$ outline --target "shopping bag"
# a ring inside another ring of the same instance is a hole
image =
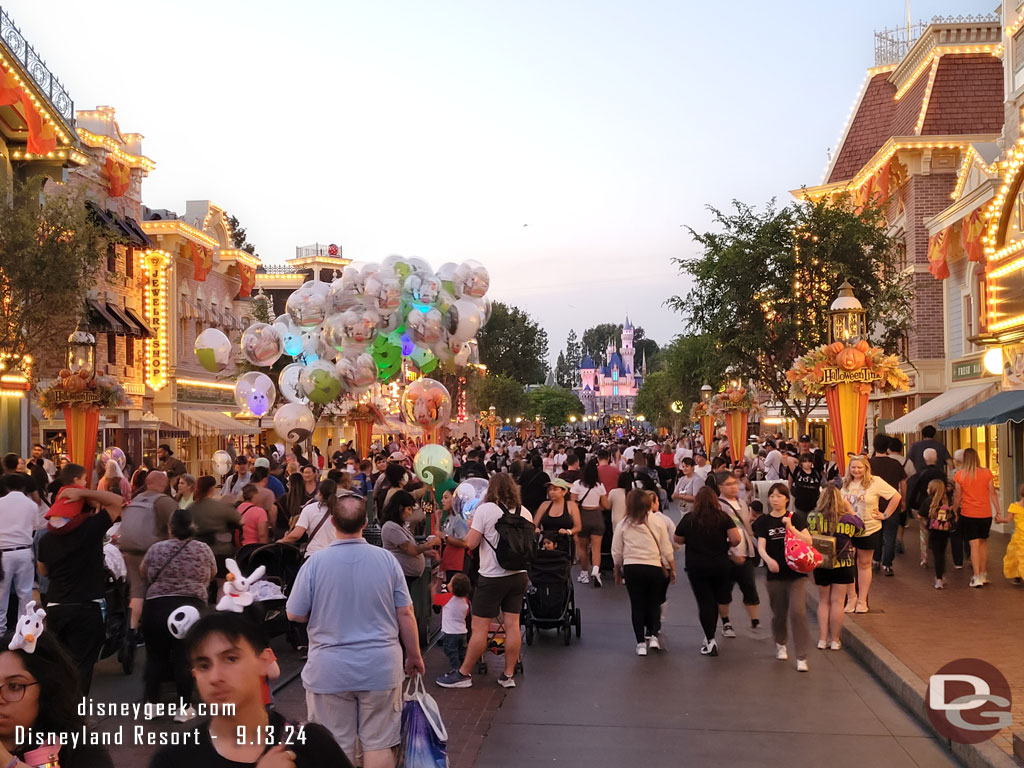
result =
[[[446,742],[447,732],[440,715],[435,699],[424,690],[422,676],[418,675],[407,683],[404,693],[401,730],[402,736],[402,746],[399,764],[399,768],[448,768],[448,763]]]

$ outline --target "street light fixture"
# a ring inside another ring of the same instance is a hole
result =
[[[840,287],[839,294],[830,307],[828,312],[829,322],[828,331],[830,343],[838,342],[851,343],[866,336],[866,312],[861,303],[854,295],[852,285],[845,280]]]
[[[77,330],[69,336],[67,344],[67,367],[73,373],[77,373],[82,370],[86,370],[91,376],[95,371],[95,360],[96,340],[93,334],[86,331]]]
[[[709,384],[705,383],[701,388],[701,397],[702,401],[706,403],[710,401],[713,392],[712,388]]]

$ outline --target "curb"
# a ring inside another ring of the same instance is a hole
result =
[[[849,614],[843,624],[841,641],[845,649],[874,675],[897,700],[912,713],[919,723],[964,764],[969,768],[1020,768],[1020,763],[989,740],[978,744],[963,744],[952,742],[937,732],[928,718],[925,703],[927,688],[926,683],[864,628],[851,621]],[[817,597],[808,592],[808,602],[816,611],[818,602]]]

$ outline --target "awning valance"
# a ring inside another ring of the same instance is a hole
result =
[[[177,415],[177,420],[180,426],[187,428],[196,434],[206,436],[222,434],[229,435],[257,435],[261,431],[255,426],[250,426],[219,411],[195,410],[178,410]]]
[[[995,425],[1010,422],[1019,423],[1024,422],[1024,391],[1017,390],[998,393],[984,401],[955,415],[941,421],[938,426],[942,429],[951,429]]]
[[[189,430],[168,423],[160,420],[152,420],[144,418],[142,420],[134,421],[129,421],[127,425],[129,429],[140,429],[158,432],[160,439],[167,438],[177,438],[181,439],[190,437],[191,434]]]
[[[995,380],[951,389],[885,425],[885,432],[891,435],[916,433],[929,424],[933,425],[979,402],[992,393],[996,385]]]
[[[112,315],[121,322],[125,329],[126,334],[134,336],[142,336],[142,329],[125,313],[124,309],[113,303],[107,303],[107,308]]]
[[[105,332],[119,334],[125,333],[125,329],[123,325],[107,308],[105,304],[95,300],[88,300],[89,314],[89,325],[91,329],[100,332]]]
[[[149,338],[153,336],[152,330],[141,316],[141,314],[126,306],[125,311],[128,317],[132,319],[141,330],[141,336],[144,338]]]

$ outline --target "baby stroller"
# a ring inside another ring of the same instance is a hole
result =
[[[526,643],[531,646],[537,629],[554,629],[561,632],[564,644],[570,645],[573,626],[578,639],[581,633],[581,614],[575,603],[574,587],[571,575],[572,555],[562,547],[551,550],[539,549],[529,571],[530,584],[524,602],[523,621]]]
[[[287,618],[286,607],[287,599],[302,563],[302,555],[298,547],[285,543],[271,543],[260,546],[249,546],[240,551],[236,560],[241,571],[247,575],[262,565],[266,570],[263,580],[280,587],[281,596],[268,599],[258,598],[258,602],[253,606],[260,616],[268,639],[272,639],[280,635],[285,635],[289,643],[295,648],[299,642],[294,625]]]
[[[499,614],[499,617],[491,622],[488,632],[486,651],[500,656],[505,654],[506,629],[504,625],[503,614]],[[477,673],[483,675],[487,673],[487,664],[484,656],[481,657],[477,663]],[[515,673],[522,675],[524,671],[522,659],[522,653],[520,653],[520,657],[515,666]]]
[[[104,545],[105,569],[105,613],[104,617],[105,635],[100,658],[108,658],[116,653],[125,675],[131,675],[134,669],[135,653],[134,641],[129,638],[129,588],[127,578],[127,569],[122,555],[115,545],[108,543]]]

